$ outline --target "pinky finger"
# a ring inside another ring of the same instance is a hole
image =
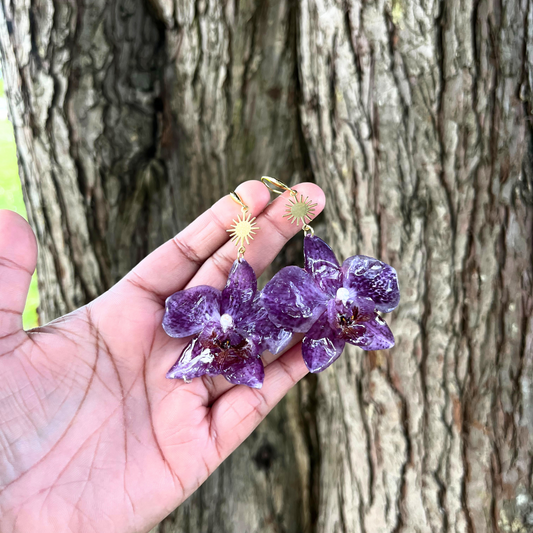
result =
[[[301,343],[299,343],[266,367],[264,385],[262,389],[255,389],[244,386],[235,386],[221,396],[213,405],[211,411],[211,432],[219,455],[221,460],[225,458],[242,443],[291,388],[307,374],[308,370],[303,361],[301,350]]]

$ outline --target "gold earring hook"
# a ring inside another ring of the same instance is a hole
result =
[[[230,197],[237,203],[238,203],[245,212],[248,211],[249,208],[244,202],[240,196],[236,191],[234,191],[230,193]]]
[[[230,197],[241,206],[242,215],[239,215],[236,220],[234,218],[232,227],[226,230],[230,235],[230,239],[238,249],[238,260],[242,259],[246,250],[244,243],[248,244],[254,239],[254,235],[259,228],[255,222],[256,217],[252,218],[251,213],[248,213],[249,208],[237,192],[234,191],[230,193]]]
[[[280,195],[287,191],[293,196],[297,196],[297,192],[279,180],[268,176],[261,176],[261,180],[267,188],[276,194]]]
[[[287,191],[290,193],[291,197],[286,205],[286,214],[282,216],[287,219],[292,223],[296,222],[297,227],[302,223],[302,228],[305,234],[313,236],[314,232],[313,228],[308,224],[315,217],[315,209],[318,204],[312,202],[309,198],[302,195],[298,199],[298,191],[291,188],[279,180],[268,176],[262,176],[261,180],[268,189],[276,194],[280,195]]]

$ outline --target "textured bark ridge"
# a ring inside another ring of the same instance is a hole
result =
[[[533,1],[482,0],[296,1],[132,0],[0,0],[0,45],[27,206],[41,246],[39,266],[44,321],[85,303],[110,286],[138,260],[242,180],[269,174],[288,182],[313,179],[325,189],[328,200],[322,234],[343,258],[358,252],[378,257],[398,269],[403,302],[389,319],[398,342],[391,352],[364,353],[350,348],[330,370],[305,380],[190,500],[157,527],[158,532],[216,533],[532,532],[533,528],[533,142],[530,119],[533,112]]]

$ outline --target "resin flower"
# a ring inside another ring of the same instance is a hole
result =
[[[303,359],[311,372],[320,372],[332,364],[341,354],[346,342],[356,345],[365,350],[376,350],[390,348],[395,344],[393,334],[378,312],[389,312],[397,307],[400,297],[397,275],[395,269],[376,259],[360,255],[349,258],[340,266],[331,248],[318,237],[307,235],[304,239],[305,269],[293,266],[286,267],[276,274],[265,287],[262,293],[262,300],[271,320],[277,325],[292,331],[306,333],[302,343]]]
[[[247,385],[254,388],[261,388],[264,378],[264,369],[260,354],[267,349],[276,355],[286,346],[291,337],[291,332],[272,323],[260,300],[256,276],[252,268],[243,258],[234,262],[225,288],[221,291],[209,286],[198,286],[175,293],[166,300],[166,309],[163,321],[163,328],[169,336],[179,338],[195,335],[184,350],[180,358],[167,373],[167,378],[180,378],[187,380],[204,375],[212,376],[222,374],[230,383]]]

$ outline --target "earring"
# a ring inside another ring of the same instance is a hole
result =
[[[231,383],[261,388],[264,378],[264,368],[260,353],[268,349],[275,355],[287,346],[292,334],[286,329],[272,324],[260,300],[255,272],[244,258],[246,248],[258,228],[246,205],[238,193],[232,192],[230,197],[241,206],[241,213],[228,230],[231,240],[238,248],[237,258],[233,265],[225,287],[222,291],[209,286],[199,286],[176,292],[167,299],[162,326],[168,335],[175,338],[194,336],[167,374],[167,378],[180,378],[188,382],[196,377],[222,375]]]
[[[313,215],[312,209],[314,205],[308,198],[298,197],[298,193],[278,180],[265,176],[261,180],[272,191],[278,194],[290,193],[286,216],[292,223],[301,221],[304,232],[304,268],[289,266],[282,269],[268,282],[262,292],[262,300],[271,320],[278,326],[294,332],[305,333],[302,343],[303,359],[310,372],[321,372],[339,358],[347,342],[366,350],[378,350],[391,348],[394,344],[394,337],[390,329],[379,313],[387,313],[395,309],[399,303],[400,295],[397,274],[394,268],[374,258],[358,255],[348,258],[340,265],[333,251],[323,240],[316,236],[309,224]]]

